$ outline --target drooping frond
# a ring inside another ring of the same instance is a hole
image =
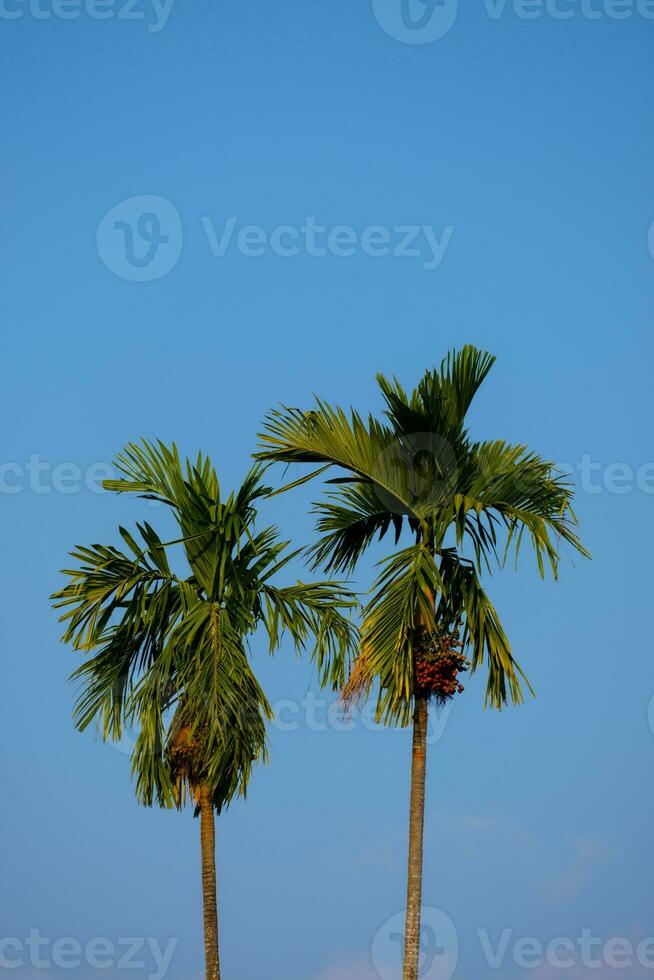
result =
[[[313,583],[299,582],[292,586],[278,588],[268,585],[263,588],[263,622],[268,634],[270,648],[273,653],[279,646],[283,636],[288,635],[298,653],[308,649],[317,669],[321,687],[330,686],[334,691],[341,688],[347,675],[351,660],[358,648],[358,634],[355,626],[347,614],[356,608],[357,603],[351,592],[337,582],[328,581]]]
[[[351,572],[359,559],[376,537],[382,539],[391,528],[397,545],[404,521],[402,515],[389,510],[387,504],[381,497],[374,485],[357,482],[345,483],[323,501],[317,504],[314,509],[319,516],[317,528],[321,536],[309,552],[315,567],[324,567],[326,571]]]
[[[445,549],[440,556],[442,580],[445,586],[439,597],[436,614],[438,620],[447,624],[463,621],[464,626],[463,641],[464,648],[470,653],[472,674],[485,664],[488,670],[486,694],[486,703],[492,707],[500,709],[508,703],[519,704],[524,700],[522,691],[521,680],[525,682],[529,692],[533,691],[523,672],[513,657],[509,643],[496,610],[483,588],[474,565],[460,558],[454,549]]]
[[[488,705],[499,709],[509,702],[517,704],[523,701],[521,681],[531,688],[516,662],[496,611],[482,587],[473,563],[460,559],[454,549],[446,549],[437,556],[423,543],[402,550],[384,561],[369,601],[364,610],[360,656],[355,664],[345,691],[345,700],[358,698],[378,684],[377,719],[387,724],[407,725],[411,719],[414,690],[414,644],[420,631],[437,638],[440,629],[451,630],[463,624],[462,646],[470,656],[472,673],[486,665],[488,672],[486,699]]]
[[[382,562],[381,571],[375,583],[371,597],[364,609],[361,636],[361,656],[364,666],[358,668],[371,682],[376,681],[379,686],[377,717],[386,723],[407,725],[410,719],[413,694],[413,645],[415,629],[420,625],[431,631],[435,631],[434,598],[442,586],[441,575],[429,548],[422,542],[394,554]]]
[[[124,623],[129,624],[143,623],[144,610],[148,612],[148,638],[163,627],[167,590],[177,581],[171,572],[159,539],[149,525],[137,525],[144,543],[141,549],[130,533],[120,527],[121,534],[134,554],[133,559],[113,546],[94,545],[75,549],[71,556],[80,563],[79,567],[63,571],[70,581],[53,597],[55,608],[68,609],[60,618],[66,625],[63,641],[72,643],[76,650],[90,650],[95,647],[114,613],[120,610]]]
[[[559,542],[563,541],[585,556],[589,556],[576,533],[577,522],[572,507],[573,488],[556,470],[555,465],[520,445],[514,446],[501,441],[474,444],[460,472],[458,493],[453,495],[450,513],[446,514],[444,523],[453,522],[456,529],[457,542],[460,546],[468,534],[475,542],[475,535],[487,531],[494,539],[496,523],[495,517],[499,518],[507,530],[505,555],[513,543],[517,557],[525,531],[531,541],[541,574],[547,561],[556,577],[559,560]]]

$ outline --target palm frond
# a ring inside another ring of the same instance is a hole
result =
[[[378,682],[377,718],[387,724],[408,724],[411,719],[413,694],[413,646],[415,631],[419,625],[431,632],[435,631],[434,597],[444,587],[440,571],[428,546],[424,543],[418,543],[396,553],[383,561],[370,599],[364,608],[361,635],[361,656],[363,663],[357,668],[371,683]]]
[[[440,368],[426,371],[414,391],[408,394],[396,378],[389,380],[382,374],[377,374],[377,381],[387,405],[386,414],[396,434],[427,433],[437,434],[445,440],[451,440],[453,450],[464,435],[464,425],[466,413],[477,391],[492,367],[495,360],[493,356],[467,344],[459,351],[450,351],[441,363]]]
[[[279,646],[284,635],[289,637],[298,653],[308,649],[317,669],[321,687],[329,685],[335,691],[343,686],[350,664],[358,649],[358,632],[349,615],[358,605],[353,593],[334,580],[311,583],[298,582],[294,585],[278,588],[268,585],[263,589],[264,603],[263,622],[268,633],[270,649],[273,653]]]
[[[492,707],[500,709],[510,701],[514,704],[522,703],[524,698],[520,681],[524,681],[530,693],[534,693],[525,675],[513,657],[510,645],[494,606],[481,585],[476,569],[472,563],[461,560],[453,548],[441,553],[441,574],[446,587],[440,595],[436,615],[439,621],[450,623],[462,621],[464,625],[463,647],[470,652],[472,674],[486,663],[488,671],[486,694],[486,703]]]
[[[319,516],[316,528],[322,537],[308,550],[314,567],[324,566],[326,571],[351,572],[360,558],[377,536],[380,541],[391,528],[397,545],[403,527],[403,516],[387,509],[373,485],[358,482],[344,484],[339,490],[328,495],[327,499],[315,506],[314,510]]]
[[[264,431],[260,436],[263,449],[255,455],[259,460],[289,462],[315,462],[340,467],[352,473],[363,483],[371,485],[384,501],[398,512],[420,518],[419,512],[414,510],[405,468],[398,466],[397,438],[390,428],[379,423],[370,415],[366,421],[353,409],[348,417],[343,410],[316,399],[316,409],[305,413],[296,408],[284,408],[272,411],[266,419]]]

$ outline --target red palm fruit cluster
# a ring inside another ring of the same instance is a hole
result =
[[[450,700],[456,693],[460,693],[465,689],[458,679],[459,673],[466,671],[469,666],[469,662],[462,653],[458,630],[442,630],[436,635],[432,635],[423,628],[416,630],[414,641],[414,686],[416,695],[424,697],[435,697],[442,702]]]

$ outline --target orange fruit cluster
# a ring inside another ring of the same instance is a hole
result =
[[[461,652],[461,645],[458,631],[443,631],[439,636],[433,637],[425,630],[421,630],[414,648],[414,686],[416,695],[426,697],[434,696],[441,702],[450,700],[456,693],[460,693],[465,689],[458,679],[458,674],[467,670],[469,662]]]

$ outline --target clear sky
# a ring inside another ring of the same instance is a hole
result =
[[[559,584],[540,584],[528,560],[488,584],[538,699],[498,716],[483,711],[481,681],[469,683],[429,750],[424,903],[447,914],[458,934],[457,979],[615,976],[615,967],[585,968],[578,944],[570,970],[520,967],[514,943],[524,938],[626,937],[636,942],[653,935],[651,815],[654,739],[647,716],[652,691],[650,546],[654,492],[651,387],[654,264],[647,241],[654,214],[653,11],[643,3],[561,0],[548,6],[470,2],[401,10],[399,0],[176,1],[171,8],[117,0],[95,7],[3,0],[1,208],[3,386],[1,591],[4,670],[1,933],[24,944],[3,950],[19,980],[153,976],[152,955],[129,973],[105,952],[108,969],[37,967],[25,941],[32,929],[49,939],[40,956],[50,963],[56,938],[177,940],[168,978],[200,980],[202,968],[198,824],[190,816],[143,810],[133,799],[127,755],[71,728],[68,674],[76,665],[47,602],[73,544],[114,540],[116,524],[164,517],[146,504],[92,492],[88,487],[125,442],[147,434],[211,453],[226,487],[241,480],[264,413],[277,402],[305,406],[314,391],[334,401],[379,410],[373,373],[383,369],[410,385],[453,345],[474,342],[499,356],[471,417],[476,435],[520,441],[575,469],[578,512],[593,562],[565,560]],[[321,730],[322,709],[306,705],[271,733],[272,761],[218,825],[223,976],[252,980],[392,980],[392,919],[404,906],[409,746],[407,732]],[[273,701],[320,697],[311,669],[285,652],[272,662],[255,642],[258,671]],[[270,502],[264,514],[301,543],[311,541],[310,490]],[[500,969],[490,968],[479,929],[495,949],[505,929],[512,930]],[[426,980],[450,980],[454,943],[446,944]],[[622,977],[653,975],[642,963],[617,972]],[[371,582],[372,556],[357,575],[360,588]]]

